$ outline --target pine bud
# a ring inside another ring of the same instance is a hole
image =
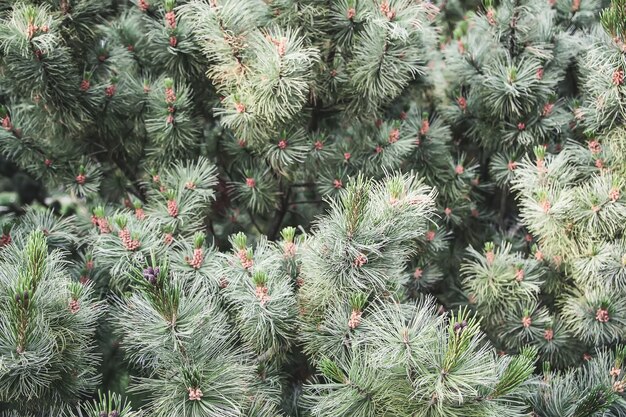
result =
[[[467,100],[463,97],[458,97],[456,101],[462,111],[466,111],[467,107]]]
[[[550,341],[553,340],[554,336],[554,333],[552,329],[546,329],[543,336],[546,341]]]
[[[543,67],[541,67],[537,69],[536,73],[536,77],[538,80],[542,80],[544,75],[544,71]]]
[[[173,200],[168,200],[167,205],[167,210],[169,215],[174,218],[178,217],[179,209],[178,211],[178,206],[176,201],[172,199]]]
[[[259,302],[263,307],[270,299],[270,298],[268,294],[269,290],[265,285],[257,285],[255,292],[256,297],[259,301]]]
[[[116,88],[115,84],[111,84],[105,88],[105,96],[108,98],[110,98],[114,96],[116,92]]]
[[[11,235],[7,233],[3,233],[1,237],[0,235],[0,248],[11,244]]]
[[[392,130],[389,135],[388,140],[389,143],[392,144],[398,141],[400,136],[400,132],[399,129],[396,128]]]
[[[202,248],[197,248],[193,250],[193,255],[191,258],[187,257],[185,257],[186,262],[193,268],[195,269],[199,269],[202,265],[204,259],[203,250]]]
[[[175,29],[176,27],[176,17],[175,13],[173,10],[169,11],[165,14],[165,18],[166,24],[169,29]]]
[[[143,12],[145,12],[149,9],[150,5],[146,0],[138,0],[138,5],[139,9]]]
[[[350,329],[354,329],[359,326],[360,322],[361,322],[362,312],[358,310],[354,309],[353,309],[351,313],[350,317],[348,321],[348,326]]]
[[[608,310],[604,308],[598,308],[596,312],[596,320],[602,323],[607,323],[610,319]]]
[[[13,127],[12,123],[11,122],[10,116],[7,113],[2,119],[2,126],[5,130],[10,131]]]
[[[69,309],[72,314],[76,314],[80,309],[80,305],[77,299],[71,299],[69,303]]]
[[[90,87],[90,81],[86,79],[83,79],[80,84],[80,90],[84,92],[86,92]]]
[[[365,254],[359,253],[353,262],[354,266],[359,267],[359,268],[366,264],[368,261],[368,260]]]
[[[202,391],[198,388],[190,388],[192,387],[188,388],[189,396],[190,397],[188,397],[190,401],[200,401],[203,396],[203,395]]]

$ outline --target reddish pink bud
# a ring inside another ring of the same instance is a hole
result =
[[[198,269],[202,266],[204,258],[203,252],[203,248],[195,248],[192,257],[185,257],[186,262],[194,269]]]
[[[166,24],[169,29],[175,29],[176,27],[176,16],[174,10],[170,11],[165,14],[165,18]]]
[[[80,305],[78,301],[79,300],[73,299],[69,301],[69,309],[72,314],[77,314],[80,309]]]
[[[361,322],[362,312],[358,310],[354,309],[353,309],[351,313],[351,315],[348,321],[348,325],[350,329],[355,329],[360,323]]]
[[[80,90],[84,92],[86,92],[90,87],[90,81],[86,79],[83,79],[80,84]]]
[[[0,248],[1,248],[8,245],[12,242],[12,239],[10,235],[8,234],[2,234],[0,237]]]
[[[254,178],[246,178],[246,185],[250,188],[255,188],[256,184],[256,182]]]
[[[269,289],[265,286],[257,286],[255,291],[257,299],[258,299],[262,307],[263,306],[270,300],[269,294],[268,296]]]
[[[554,106],[554,104],[552,103],[546,103],[543,107],[542,112],[542,116],[546,117],[548,116],[552,113]]]
[[[396,128],[392,130],[389,135],[388,140],[389,143],[392,144],[398,141],[400,136],[400,134],[399,129]]]
[[[603,308],[599,308],[596,312],[596,320],[602,323],[607,323],[610,319],[608,310]]]
[[[119,231],[118,234],[121,240],[122,245],[126,250],[133,251],[137,250],[142,244],[137,240],[132,238],[129,230],[125,228]]]
[[[361,253],[360,252],[354,260],[353,263],[356,267],[361,267],[367,263],[368,261],[367,257],[363,254]]]
[[[177,217],[179,212],[177,202],[174,200],[168,200],[167,203],[167,208],[168,214],[172,217],[176,218]]]
[[[588,148],[593,155],[597,155],[598,154],[602,151],[602,147],[600,143],[596,140],[592,140],[588,142]]]
[[[189,387],[188,390],[189,393],[188,398],[191,401],[199,401],[202,399],[203,395],[202,391],[198,388]]]
[[[5,115],[3,119],[2,120],[2,127],[6,130],[11,130],[13,127],[9,115]]]
[[[145,217],[145,213],[143,209],[141,208],[136,208],[135,211],[135,217],[139,220],[143,220]]]
[[[617,69],[619,70],[614,71],[612,75],[612,81],[614,85],[619,86],[623,84],[624,82],[624,71],[621,69]]]
[[[537,69],[536,73],[536,77],[538,80],[542,80],[544,75],[544,71],[543,67],[541,67]]]
[[[105,88],[105,93],[106,97],[110,98],[114,96],[116,92],[116,86],[115,84],[111,84]]]
[[[387,0],[383,0],[383,1],[380,6],[380,11],[390,20],[392,20],[395,16],[395,12],[390,6]]]
[[[462,111],[465,111],[467,108],[467,100],[463,97],[458,97],[456,101]]]
[[[174,91],[172,87],[167,87],[165,90],[165,99],[166,103],[171,104],[175,102],[177,98]]]

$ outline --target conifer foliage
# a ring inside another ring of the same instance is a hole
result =
[[[484,2],[400,0],[9,0],[0,3],[0,417],[161,417],[614,417],[625,416],[626,264],[626,128],[626,0],[505,0]]]

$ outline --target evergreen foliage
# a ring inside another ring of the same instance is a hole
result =
[[[0,7],[0,416],[62,417],[279,417],[614,417],[625,416],[626,297],[626,86],[626,0],[581,0],[440,0],[5,0]]]

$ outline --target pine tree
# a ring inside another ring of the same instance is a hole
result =
[[[0,4],[0,171],[0,190],[14,191],[19,198],[5,206],[0,192],[0,415],[37,417],[246,416],[601,417],[626,415],[623,367],[625,349],[623,192],[624,180],[624,0],[614,0],[611,6],[596,0],[505,0],[500,2],[387,0],[9,0]]]

